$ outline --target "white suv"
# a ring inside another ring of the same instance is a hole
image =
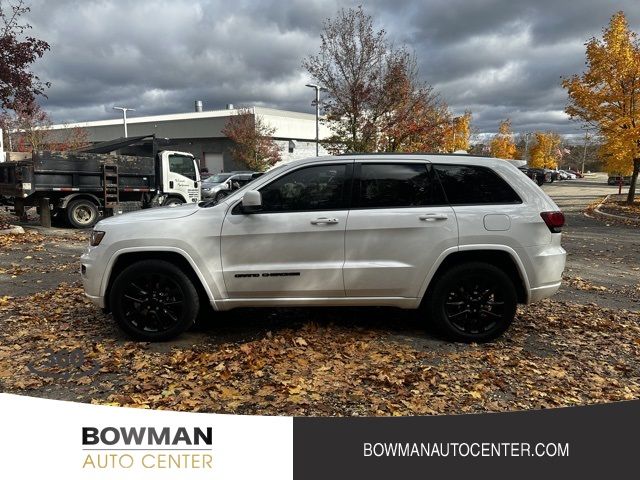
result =
[[[524,174],[505,160],[459,155],[362,154],[306,159],[279,166],[215,205],[215,201],[135,212],[102,220],[95,226],[88,251],[81,258],[85,293],[99,306],[111,312],[119,324],[131,337],[148,341],[167,340],[192,326],[201,308],[209,302],[215,311],[261,306],[390,306],[423,311],[426,320],[434,322],[449,338],[460,341],[488,341],[503,333],[514,319],[517,304],[533,302],[554,294],[559,289],[566,253],[560,243],[564,217],[554,202]]]

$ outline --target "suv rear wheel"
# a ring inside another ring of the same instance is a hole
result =
[[[136,339],[146,341],[163,341],[175,337],[193,325],[199,310],[199,300],[197,292],[191,280],[182,270],[173,264],[162,260],[144,260],[135,263],[123,270],[116,278],[111,289],[109,300],[113,314],[119,325],[128,335]]]
[[[426,310],[429,317],[444,335],[455,341],[468,342],[486,342],[494,339],[503,333],[513,321],[517,306],[517,295],[512,280],[504,271],[492,265],[481,262],[471,262],[452,267],[436,280],[436,284],[426,300]]]

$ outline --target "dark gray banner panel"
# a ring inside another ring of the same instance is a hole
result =
[[[507,413],[401,418],[294,418],[294,478],[309,480],[319,479],[460,478],[464,475],[472,475],[476,478],[508,479],[573,478],[612,478],[636,471],[640,452],[640,437],[638,430],[640,415],[640,400],[604,405]]]

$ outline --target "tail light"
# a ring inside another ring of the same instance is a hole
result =
[[[549,212],[541,212],[540,215],[549,229],[553,233],[557,233],[561,232],[561,228],[565,225],[565,218],[564,214],[560,211],[551,211]]]

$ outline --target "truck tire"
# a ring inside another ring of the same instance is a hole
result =
[[[452,267],[437,279],[435,285],[425,300],[425,309],[429,318],[442,333],[450,339],[462,342],[487,342],[500,336],[511,324],[515,316],[517,305],[517,294],[512,279],[501,269],[493,265],[482,262],[469,262]]]
[[[165,200],[165,201],[163,205],[166,206],[173,206],[180,205],[185,203],[181,198],[177,197],[170,197]]]
[[[112,312],[119,326],[132,338],[143,341],[165,341],[177,336],[193,325],[199,311],[199,297],[195,287],[187,275],[177,266],[166,260],[141,260],[127,267],[116,278],[110,291],[109,300]]]
[[[99,213],[98,208],[92,200],[82,199],[72,200],[66,207],[67,218],[68,222],[72,227],[81,229],[84,228],[90,228],[94,226],[99,219]]]

